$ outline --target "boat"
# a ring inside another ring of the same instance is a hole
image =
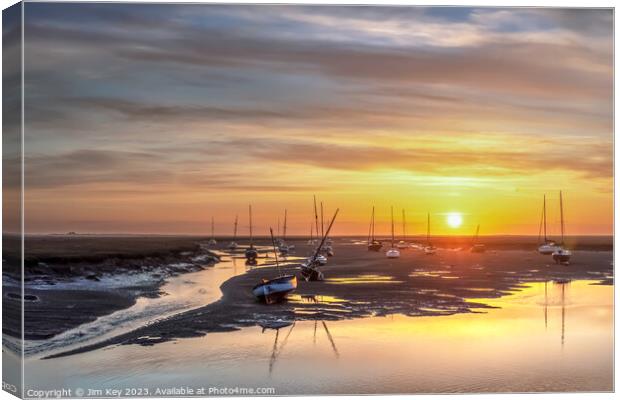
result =
[[[331,239],[327,238],[323,247],[322,254],[328,257],[330,257],[334,256],[334,251],[332,245]],[[325,234],[324,233],[324,219],[323,206],[323,202],[320,202],[321,227],[321,235]]]
[[[236,242],[237,233],[238,223],[238,215],[236,215],[234,225],[233,240],[229,243],[228,248],[228,249],[233,250],[237,249],[238,245]]]
[[[271,239],[274,251],[276,266],[279,276],[272,279],[264,279],[252,288],[252,293],[258,300],[267,304],[273,304],[284,300],[286,296],[297,288],[297,277],[294,275],[284,275],[281,270],[279,264],[277,253],[278,252],[274,237],[272,228],[270,228]]]
[[[316,243],[316,242],[313,237],[313,223],[311,223],[310,228],[310,238],[307,243],[309,245],[315,245]]]
[[[402,218],[403,236],[403,240],[401,240],[397,243],[396,247],[399,249],[406,249],[410,247],[408,243],[406,241],[406,226],[405,211],[403,208],[402,213]]]
[[[287,211],[285,208],[284,220],[283,231],[283,235],[281,239],[279,240],[278,249],[282,256],[283,255],[288,255],[289,251],[289,247],[286,243],[286,238],[287,218]]]
[[[394,225],[393,206],[391,209],[391,248],[387,250],[386,255],[387,258],[392,258],[390,259],[399,258],[400,256],[400,251],[396,248],[394,246]]]
[[[371,220],[369,228],[369,232],[367,244],[368,251],[372,251],[379,252],[382,247],[382,243],[375,238],[375,208],[373,205],[371,216]]]
[[[572,254],[570,250],[564,248],[564,234],[565,230],[563,210],[563,206],[562,191],[560,191],[560,205],[561,227],[561,241],[554,252],[552,253],[552,257],[556,264],[563,264],[568,265],[570,261]]]
[[[218,243],[217,242],[214,237],[214,219],[212,216],[211,227],[211,238],[208,243],[209,246],[214,246]]]
[[[313,255],[304,263],[301,266],[301,274],[303,278],[307,281],[316,281],[323,280],[324,276],[322,272],[318,269],[321,266],[326,264],[327,260],[321,253],[321,250],[337,216],[339,210],[338,208],[335,212],[326,232],[318,246],[315,250]]]
[[[470,249],[470,252],[475,253],[482,253],[486,251],[486,247],[484,244],[478,243],[478,241],[480,225],[477,225],[476,233],[475,234],[472,240],[472,245]]]
[[[426,255],[432,255],[436,254],[436,248],[432,245],[430,237],[430,213],[428,213],[427,216],[427,244],[424,248],[424,251]]]
[[[541,239],[541,233],[544,233],[544,239],[541,245],[539,245],[538,250],[539,253],[545,255],[551,255],[558,248],[557,244],[553,241],[548,239],[547,234],[547,227],[546,204],[546,194],[543,197],[543,208],[541,218],[541,222],[539,228],[539,244]]]
[[[252,208],[250,204],[249,206],[249,224],[250,238],[250,242],[249,246],[245,251],[245,257],[249,265],[250,264],[256,264],[256,261],[258,257],[258,252],[254,246],[253,241],[252,218]]]

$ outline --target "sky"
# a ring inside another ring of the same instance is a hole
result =
[[[340,208],[334,234],[366,234],[373,204],[376,208],[378,233],[388,233],[393,205],[398,228],[405,208],[409,234],[425,233],[427,212],[435,234],[472,234],[479,223],[481,234],[538,234],[543,194],[547,194],[550,232],[558,233],[560,189],[563,193],[568,234],[611,234],[613,221],[612,11],[604,9],[370,7],[336,6],[25,3],[25,215],[27,232],[158,233],[209,233],[211,216],[215,217],[216,234],[232,234],[234,217],[240,215],[240,235],[248,231],[247,207],[253,204],[255,231],[266,234],[288,210],[289,234],[308,235],[313,216],[312,195],[324,202],[326,216]],[[463,224],[454,228],[445,222],[448,213],[461,213]]]

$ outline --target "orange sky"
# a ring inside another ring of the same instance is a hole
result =
[[[426,213],[431,212],[434,234],[472,234],[479,222],[482,234],[538,234],[543,193],[548,193],[550,231],[558,231],[558,190],[563,191],[568,234],[611,234],[613,224],[612,11],[604,10],[353,7],[48,4],[27,3],[26,19],[26,138],[26,230],[31,233],[67,232],[134,233],[209,233],[211,215],[215,215],[217,234],[231,234],[235,214],[240,216],[240,234],[247,232],[247,204],[253,203],[257,233],[266,234],[288,208],[290,234],[307,234],[312,220],[312,194],[323,200],[329,213],[341,207],[334,234],[366,234],[372,205],[376,205],[378,231],[389,232],[389,206],[395,206],[399,233],[401,209],[406,208],[410,234],[424,233]],[[448,212],[463,213],[463,226],[451,229],[444,221]]]

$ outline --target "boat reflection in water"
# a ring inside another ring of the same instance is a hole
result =
[[[283,351],[295,326],[295,322],[278,321],[267,324],[261,324],[263,334],[267,329],[276,331],[270,359],[269,362],[269,374],[271,375],[277,360],[279,356]],[[340,357],[337,347],[325,321],[321,320],[320,322],[330,343],[335,359]],[[316,320],[314,321],[313,336],[313,345],[316,346],[317,340],[317,328],[320,321]],[[282,329],[290,326],[281,342],[279,344],[280,329]]]
[[[582,391],[613,391],[613,286],[599,285],[594,281],[575,281],[563,283],[528,282],[524,288],[498,298],[471,299],[497,308],[475,309],[479,312],[439,316],[409,317],[399,315],[334,321],[309,315],[291,325],[281,327],[279,333],[257,327],[158,344],[154,346],[120,346],[52,360],[26,359],[25,370],[37,387],[52,386],[61,370],[66,385],[78,387],[88,380],[89,387],[98,388],[135,384],[150,388],[180,384],[199,387],[208,379],[209,385],[220,386],[274,387],[278,395],[292,394],[399,393]],[[300,301],[334,302],[339,299],[321,298],[300,297]]]

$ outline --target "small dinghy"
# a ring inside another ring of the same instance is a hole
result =
[[[287,294],[293,291],[297,288],[297,277],[294,275],[283,275],[280,269],[277,253],[277,249],[273,235],[273,230],[270,228],[271,237],[274,251],[274,255],[276,264],[279,274],[278,278],[268,279],[264,279],[252,288],[252,293],[258,300],[267,304],[273,304],[281,301],[285,298]]]
[[[277,278],[271,279],[264,279],[252,289],[252,292],[257,299],[268,304],[273,304],[281,301],[285,298],[287,294],[293,291],[297,288],[297,277],[294,275],[284,275]]]

